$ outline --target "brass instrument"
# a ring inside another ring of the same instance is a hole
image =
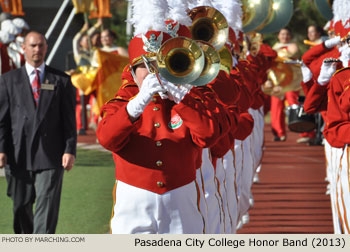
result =
[[[164,78],[171,82],[175,84],[183,84],[190,83],[197,79],[201,74],[204,68],[205,62],[205,56],[202,49],[195,41],[185,37],[177,37],[168,40],[162,45],[158,51],[156,58],[156,62],[158,67],[158,70]]]
[[[256,30],[264,24],[267,19],[271,16],[272,12],[272,0],[242,0],[242,4],[243,16],[242,21],[243,29],[244,33],[250,32]]]
[[[333,17],[333,13],[332,8],[333,0],[314,0],[314,3],[316,7],[323,17],[327,19],[327,20],[331,20]]]
[[[192,20],[192,25],[189,27],[192,35],[192,39],[197,40],[201,40],[210,43],[214,48],[218,50],[222,48],[226,42],[228,37],[228,31],[229,27],[227,22],[223,14],[214,8],[206,6],[200,6],[190,10],[189,16]]]
[[[203,70],[198,78],[190,83],[191,84],[197,86],[205,85],[211,82],[211,81],[215,79],[220,70],[220,56],[219,54],[212,45],[206,42],[202,41],[197,41],[204,53],[205,57],[205,62]]]
[[[192,35],[192,39],[184,37],[178,37],[170,39],[163,43],[156,55],[156,66],[151,64],[147,58],[143,57],[143,60],[150,73],[159,73],[167,80],[175,84],[189,84],[197,86],[205,85],[211,82],[217,75],[220,70],[223,70],[229,74],[233,63],[230,51],[224,46],[228,37],[228,24],[225,18],[219,11],[214,8],[206,6],[200,6],[190,10],[189,15],[192,20],[192,26],[189,27]]]
[[[230,74],[231,70],[233,66],[233,62],[232,55],[229,49],[225,46],[218,51],[220,58],[220,70],[222,70],[226,72],[228,74]]]
[[[301,83],[302,77],[300,67],[302,62],[298,60],[292,60],[289,54],[286,49],[277,49],[278,56],[275,60],[274,64],[268,71],[268,80],[263,87],[263,92],[266,94],[278,97],[282,97],[286,92],[291,91],[297,91],[301,90],[300,81]]]
[[[287,25],[292,17],[293,13],[293,0],[273,0],[272,9],[272,13],[265,22],[263,26],[258,28],[256,31],[263,34],[276,32],[278,31]]]
[[[244,38],[243,47],[242,54],[241,52],[240,58],[245,58],[248,51],[249,51],[251,55],[255,57],[258,53],[260,49],[260,47],[263,42],[262,34],[255,32],[250,32],[246,34],[245,34]]]
[[[297,65],[302,66],[303,62],[302,60],[284,60],[283,63],[288,64],[293,64]]]
[[[312,47],[318,45],[318,43],[307,40],[305,40],[302,42],[306,45],[308,45]]]

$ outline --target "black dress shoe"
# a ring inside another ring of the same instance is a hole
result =
[[[278,141],[286,141],[286,136],[280,136],[282,137],[275,136],[273,140],[273,141],[277,142]]]

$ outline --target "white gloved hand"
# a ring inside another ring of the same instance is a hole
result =
[[[234,67],[238,65],[238,61],[236,57],[234,56],[232,56],[233,66]]]
[[[332,48],[337,45],[340,44],[341,37],[340,36],[336,36],[336,37],[329,39],[325,41],[324,42],[325,47],[330,49],[331,48]]]
[[[169,99],[173,101],[177,104],[179,104],[183,99],[187,93],[189,93],[193,86],[194,85],[186,84],[176,85],[174,84],[169,82],[166,87],[166,88],[168,91],[168,95]]]
[[[157,93],[164,92],[165,94],[166,90],[159,84],[159,82],[155,74],[150,74],[146,76],[146,77],[143,81],[139,92],[134,99],[133,99],[128,103],[126,108],[129,115],[133,118],[137,118],[142,114],[145,107],[149,104],[151,100],[153,95]]]
[[[160,92],[158,93],[162,100],[163,99],[164,100],[169,98],[166,92]]]
[[[313,75],[309,68],[303,63],[302,62],[301,69],[301,70],[303,78],[303,82],[305,83],[311,80]]]
[[[318,78],[317,81],[319,85],[323,86],[328,84],[333,74],[335,73],[336,69],[336,63],[334,62],[325,62],[325,60],[322,64],[320,73]]]
[[[341,54],[342,55],[338,58],[342,61],[343,67],[347,67],[349,66],[350,54],[350,47],[348,47],[347,45],[344,47],[342,47]]]
[[[162,84],[167,92],[168,99],[172,100],[173,101],[177,104],[181,102],[181,101],[185,96],[191,89],[193,86],[189,84],[186,84],[176,85],[168,81],[163,77],[160,75],[159,74]]]

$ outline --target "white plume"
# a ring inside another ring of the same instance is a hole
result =
[[[229,25],[234,31],[236,35],[237,38],[238,36],[238,32],[242,30],[242,14],[243,16],[242,9],[242,5],[240,0],[213,0],[213,7],[220,11],[223,14],[227,21]]]
[[[334,0],[332,7],[334,16],[333,21],[334,19],[334,23],[335,23],[340,20],[341,20],[343,25],[345,25],[346,21],[348,21],[350,17],[350,5],[349,0]]]
[[[187,14],[188,5],[188,1],[184,0],[168,0],[169,12],[167,16],[169,18],[183,25],[190,26],[191,24],[192,23],[190,18]]]
[[[197,0],[196,6],[194,7],[201,6],[208,6],[213,7],[213,6],[212,2],[214,1],[208,0]]]
[[[167,1],[163,0],[130,0],[132,4],[132,16],[127,22],[131,23],[134,27],[134,35],[141,34],[141,33],[145,34],[148,30],[162,31],[166,30],[165,22],[166,18],[166,14],[168,10],[168,5]]]

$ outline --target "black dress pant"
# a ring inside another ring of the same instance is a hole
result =
[[[17,234],[29,234],[33,233],[38,234],[51,234],[55,233],[58,217],[63,175],[64,169],[62,168],[43,170],[32,172],[24,170],[14,171],[7,167],[6,168],[6,177],[8,184],[7,195],[13,199],[13,208],[14,218],[13,222],[14,232]],[[33,213],[33,205],[35,203],[35,210]]]

